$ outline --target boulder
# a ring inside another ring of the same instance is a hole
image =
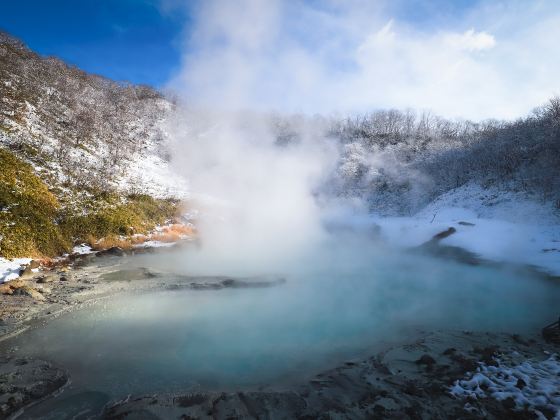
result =
[[[53,281],[55,277],[52,275],[42,275],[35,277],[35,279],[36,283],[41,284],[49,283]]]
[[[105,250],[100,251],[95,255],[100,256],[124,256],[125,254],[124,250],[122,248],[118,247],[112,247]]]
[[[29,286],[26,285],[24,286],[13,289],[12,295],[17,296],[27,296],[32,298],[35,300],[40,301],[44,301],[45,297],[40,292],[33,288]]]

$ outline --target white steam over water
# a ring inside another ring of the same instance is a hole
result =
[[[560,10],[550,2],[542,2],[539,8],[512,1],[509,6],[474,6],[456,13],[452,26],[438,20],[429,31],[407,23],[397,2],[334,1],[325,3],[249,0],[238,2],[213,0],[191,4],[192,21],[188,27],[183,66],[169,86],[180,95],[178,110],[168,129],[172,142],[174,168],[189,180],[194,199],[190,204],[199,210],[200,250],[187,256],[209,267],[252,266],[260,273],[314,248],[326,238],[321,220],[334,214],[344,214],[344,223],[366,204],[352,203],[353,212],[341,211],[348,203],[338,202],[318,205],[317,193],[328,188],[327,180],[341,155],[336,145],[327,139],[324,120],[307,118],[296,128],[299,141],[279,146],[272,128],[272,112],[276,110],[283,115],[293,111],[318,112],[369,110],[379,107],[403,107],[428,108],[442,115],[472,118],[517,116],[528,111],[524,106],[546,100],[558,80],[532,66],[520,84],[519,53],[524,51],[530,61],[546,63],[549,69],[560,68],[555,55],[540,56],[550,42],[553,24],[560,18]],[[390,163],[390,156],[379,153],[369,159],[378,160],[380,169],[396,174],[405,162]],[[413,183],[419,185],[417,195],[422,197],[425,180],[420,173]],[[521,19],[526,23],[523,30],[512,25]],[[431,15],[443,17],[445,10],[435,10]],[[371,171],[377,163],[368,161]],[[488,17],[500,15],[499,22]]]
[[[334,144],[326,140],[315,127],[301,127],[299,142],[281,145],[277,143],[268,118],[257,113],[213,113],[188,110],[178,116],[174,126],[176,146],[174,165],[189,179],[195,197],[190,204],[199,208],[199,217],[196,222],[202,247],[196,256],[214,267],[217,262],[247,265],[249,261],[256,266],[275,263],[281,259],[292,258],[318,244],[326,235],[321,226],[322,213],[315,196],[315,191],[333,169],[337,156],[337,150]]]

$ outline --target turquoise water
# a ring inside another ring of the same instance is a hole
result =
[[[189,389],[252,389],[288,386],[350,359],[370,356],[390,343],[410,340],[420,331],[446,328],[523,333],[536,333],[544,325],[556,318],[560,289],[554,282],[506,268],[477,267],[410,254],[386,254],[373,256],[364,250],[347,253],[334,250],[322,259],[313,258],[300,260],[299,269],[287,273],[285,284],[269,288],[253,289],[227,289],[212,291],[160,291],[151,293],[122,295],[54,319],[45,326],[28,332],[9,343],[18,353],[50,360],[68,369],[73,383],[61,395],[26,412],[24,418],[44,417],[48,411],[52,418],[63,418],[67,414],[97,409],[110,399],[123,397],[130,393],[138,394]],[[130,264],[169,266],[157,255],[130,260]]]

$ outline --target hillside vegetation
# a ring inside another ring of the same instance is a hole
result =
[[[80,242],[94,242],[104,237],[129,235],[148,232],[157,224],[162,224],[177,217],[179,208],[177,200],[169,199],[155,199],[146,195],[131,195],[122,197],[114,194],[103,193],[90,197],[97,210],[87,213],[77,214],[62,206],[57,198],[34,172],[32,167],[7,150],[0,149],[0,201],[2,208],[0,215],[0,255],[9,258],[24,256],[38,257],[53,256],[66,252],[70,252],[73,245]]]
[[[156,152],[160,149],[151,145],[164,143],[162,123],[173,105],[150,87],[121,84],[108,79],[88,74],[55,58],[41,57],[7,34],[0,34],[0,141],[11,148],[25,151],[26,158],[43,167],[59,180],[79,187],[92,186],[102,189],[111,189],[119,178],[126,174],[129,163],[150,147]]]
[[[150,87],[124,84],[86,73],[55,58],[39,56],[16,39],[5,33],[0,33],[0,169],[0,257],[54,256],[69,251],[76,242],[94,242],[102,238],[148,232],[157,225],[173,219],[178,215],[181,195],[169,190],[170,176],[166,176],[168,167],[163,123],[174,105]],[[153,176],[154,168],[164,175]]]
[[[494,187],[502,191],[522,192],[535,201],[552,204],[560,214],[560,98],[554,98],[525,117],[513,122],[490,120],[477,123],[463,120],[449,120],[424,112],[391,110],[374,112],[347,118],[309,118],[301,116],[277,117],[270,120],[276,132],[278,146],[282,147],[287,143],[301,141],[304,132],[311,130],[300,128],[306,125],[322,127],[325,136],[335,141],[339,148],[339,158],[336,170],[321,189],[320,193],[327,199],[357,199],[368,204],[370,210],[379,214],[396,215],[411,215],[444,193],[473,182],[483,187]]]

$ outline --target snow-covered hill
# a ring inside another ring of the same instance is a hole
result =
[[[146,193],[159,197],[183,197],[186,193],[186,182],[171,171],[167,157],[167,135],[163,125],[175,106],[159,93],[148,87],[120,84],[98,76],[88,74],[55,58],[39,56],[8,34],[0,33],[0,146],[9,148],[21,158],[32,163],[39,174],[51,187],[84,189],[119,190],[126,193]]]
[[[157,225],[180,220],[181,202],[188,194],[186,180],[173,172],[169,160],[169,137],[166,131],[167,122],[176,107],[171,101],[150,87],[118,83],[99,76],[88,74],[55,58],[39,56],[10,35],[0,32],[0,168],[0,279],[16,276],[21,259],[10,261],[1,258],[53,257],[70,252],[75,244],[121,243],[126,245],[133,235],[147,233]]]

